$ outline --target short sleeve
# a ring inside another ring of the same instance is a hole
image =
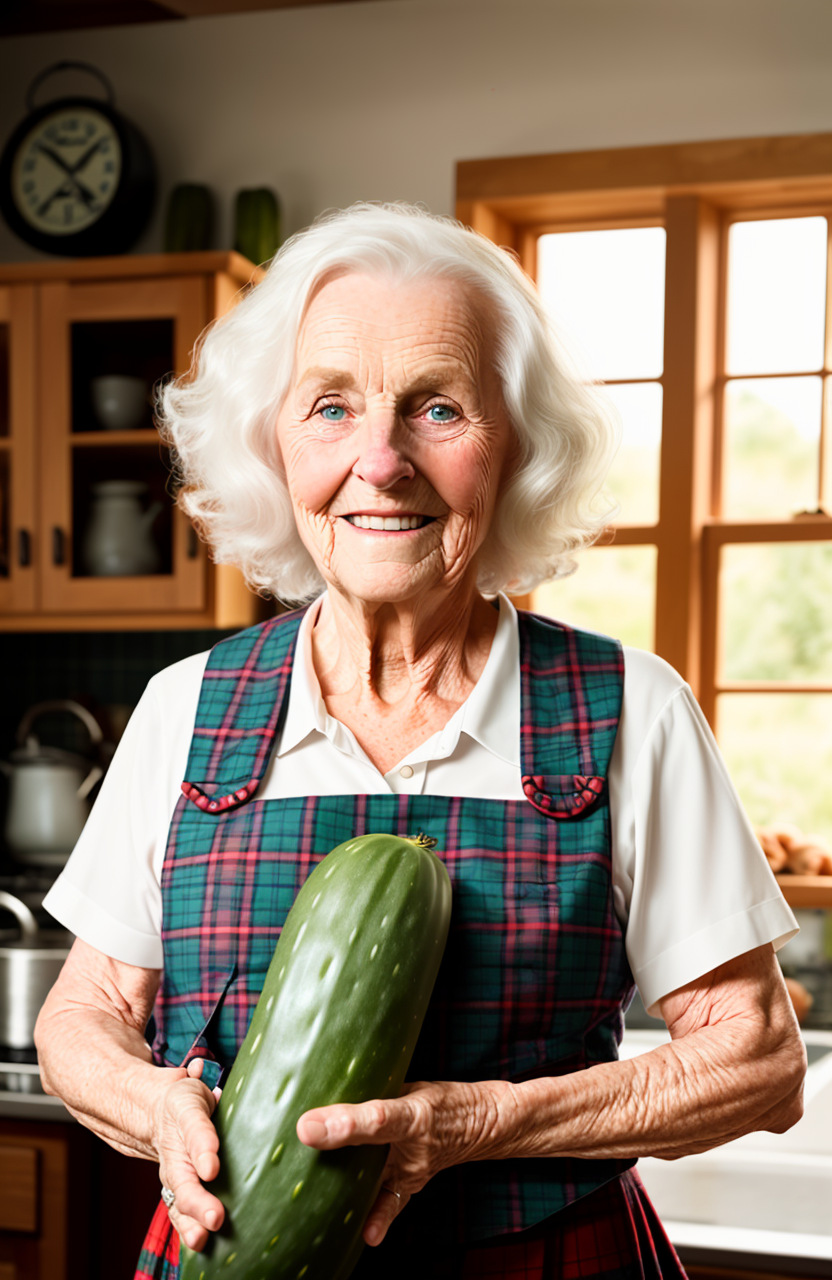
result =
[[[688,686],[681,681],[661,705],[647,732],[633,766],[625,805],[629,828],[623,839],[632,843],[629,871],[632,880],[626,931],[626,947],[631,968],[646,1008],[658,1017],[657,1000],[725,962],[768,942],[779,948],[799,929],[761,850],[710,729]],[[623,861],[628,861],[626,848],[620,851]]]
[[[116,960],[147,968],[162,968],[161,922],[162,910],[160,879],[169,826],[185,770],[206,653],[176,664],[152,679],[131,716],[82,833],[62,873],[44,899],[44,908],[76,936]]]

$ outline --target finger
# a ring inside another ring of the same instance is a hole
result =
[[[217,1104],[213,1092],[203,1085],[195,1083],[193,1087],[179,1091],[176,1098],[172,1100],[172,1112],[186,1151],[198,1176],[204,1181],[209,1181],[216,1177],[219,1169],[219,1136],[211,1118]]]
[[[172,1225],[186,1245],[195,1252],[203,1251],[207,1244],[210,1233],[202,1224],[195,1219],[185,1214],[181,1213],[173,1206],[169,1211],[169,1215]]]
[[[177,1094],[169,1099],[169,1129],[160,1150],[160,1174],[163,1182],[175,1193],[176,1211],[196,1220],[201,1227],[216,1230],[223,1222],[224,1210],[221,1201],[203,1186],[203,1180],[210,1181],[219,1172],[218,1135],[209,1117],[216,1105],[212,1092],[195,1080],[182,1082],[176,1086]]]
[[[381,1145],[399,1140],[408,1135],[412,1108],[406,1098],[383,1101],[376,1100],[360,1104],[340,1104],[312,1109],[304,1113],[297,1122],[296,1131],[301,1142],[308,1146],[322,1150],[354,1145],[376,1144]]]
[[[400,1198],[388,1188],[382,1186],[375,1202],[368,1215],[363,1228],[363,1236],[366,1243],[372,1246],[380,1244],[385,1237],[391,1224],[412,1197],[403,1193]]]

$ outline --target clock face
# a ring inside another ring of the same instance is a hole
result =
[[[51,236],[74,235],[95,223],[107,209],[117,192],[122,170],[122,154],[118,135],[107,117],[90,106],[58,109],[42,118],[21,141],[13,162],[11,177],[11,195],[21,217],[33,228]]]

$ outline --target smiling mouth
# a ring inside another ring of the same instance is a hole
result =
[[[355,527],[367,530],[390,532],[398,532],[419,529],[434,521],[434,517],[418,515],[385,516],[354,514],[350,514],[342,517],[349,523]]]

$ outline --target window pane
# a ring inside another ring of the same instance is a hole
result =
[[[666,234],[663,227],[546,234],[538,239],[538,285],[542,296],[568,342],[575,345],[588,364],[588,375],[600,379],[660,377],[663,367],[664,291]]]
[[[828,786],[832,771],[832,694],[721,694],[718,699],[718,738],[732,777],[752,821],[759,825],[782,821],[795,823],[806,832],[818,832],[832,838],[832,787]]]
[[[832,680],[832,543],[808,542],[804,543],[731,545],[722,548],[720,564],[720,606],[723,638],[722,673],[725,680]]]
[[[745,379],[726,383],[724,408],[725,466],[723,490],[723,511],[728,518],[769,518],[785,516],[801,510],[816,510],[818,502],[818,478],[822,388],[821,378],[798,378]]]
[[[823,217],[735,222],[729,231],[728,304],[726,369],[731,373],[761,373],[819,369],[823,362],[826,273],[827,222]]]
[[[619,521],[634,524],[648,524],[657,522],[659,505],[659,466],[661,438],[663,389],[659,383],[609,385],[603,388],[620,413],[622,422],[622,441],[607,479],[608,492],[620,506]]]
[[[654,644],[655,585],[657,550],[652,546],[590,548],[578,555],[578,570],[570,577],[540,586],[532,594],[532,607],[535,611],[578,627],[599,631],[617,638],[629,645],[652,651]]]

